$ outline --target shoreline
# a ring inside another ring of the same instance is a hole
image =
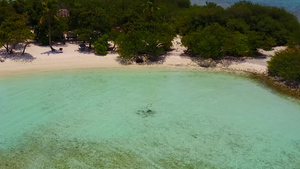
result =
[[[17,74],[28,74],[38,72],[60,71],[78,69],[116,68],[128,68],[135,67],[142,68],[146,67],[163,68],[178,68],[204,70],[207,69],[215,71],[222,71],[245,72],[265,74],[267,71],[267,62],[273,54],[277,51],[285,49],[285,47],[277,47],[270,51],[259,50],[259,52],[267,57],[260,59],[253,58],[251,59],[247,58],[242,61],[228,60],[220,60],[225,63],[219,63],[213,68],[207,68],[199,66],[199,63],[184,54],[185,47],[181,46],[181,38],[178,36],[173,39],[173,50],[164,55],[162,61],[148,64],[138,64],[134,63],[129,65],[123,64],[117,53],[110,53],[104,56],[95,55],[93,52],[80,52],[78,49],[78,44],[74,43],[68,43],[65,45],[55,45],[55,48],[63,48],[63,53],[53,53],[48,46],[38,46],[34,44],[31,44],[27,47],[25,55],[20,55],[20,50],[16,50],[16,53],[11,55],[5,53],[3,48],[0,49],[0,57],[6,58],[5,61],[0,63],[0,76],[7,76]]]
[[[286,85],[280,83],[274,80],[267,75],[267,62],[276,51],[284,50],[287,47],[276,47],[270,51],[258,50],[264,58],[251,58],[227,59],[223,59],[215,63],[215,67],[201,67],[198,60],[185,55],[184,51],[186,48],[180,45],[180,38],[178,35],[173,42],[173,50],[164,55],[162,60],[158,62],[139,64],[135,63],[131,64],[123,64],[117,53],[110,53],[104,56],[95,55],[94,53],[84,52],[83,53],[78,51],[78,45],[76,44],[69,43],[65,45],[57,45],[54,47],[59,48],[63,47],[63,53],[55,53],[51,52],[49,47],[39,46],[34,44],[30,44],[27,49],[25,55],[20,55],[18,50],[17,53],[12,55],[4,54],[3,47],[0,51],[0,57],[6,56],[5,62],[0,62],[0,77],[20,76],[35,75],[33,74],[81,70],[96,69],[159,69],[194,70],[216,72],[222,72],[245,75],[257,81],[282,94],[285,93],[286,95],[300,100],[300,93],[298,89],[294,89]],[[208,60],[204,60],[205,63]]]

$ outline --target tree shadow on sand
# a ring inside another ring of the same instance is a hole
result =
[[[95,51],[92,49],[87,48],[83,49],[78,48],[80,49],[74,51],[77,51],[78,53],[85,54],[95,54]]]
[[[54,55],[60,54],[60,52],[58,52],[58,50],[53,51],[51,50],[46,52],[40,53],[44,55],[44,54],[51,55],[51,54]]]
[[[119,56],[115,59],[115,61],[122,65],[130,65],[134,64],[143,65],[156,65],[163,64],[165,62],[166,56],[167,55],[163,55],[156,58],[157,59],[152,59],[150,60],[149,58],[142,56],[136,56],[132,58],[128,59],[123,58]]]
[[[26,53],[22,54],[21,52],[14,52],[13,54],[9,54],[4,50],[0,50],[0,58],[5,58],[3,59],[7,60],[5,59],[14,61],[19,62],[31,62],[37,58],[34,57],[30,54]]]

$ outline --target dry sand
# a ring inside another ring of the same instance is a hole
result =
[[[287,48],[284,46],[280,46],[272,48],[272,50],[268,51],[262,50],[264,49],[260,49],[257,51],[265,57],[263,57],[258,59],[252,58],[243,60],[245,61],[239,62],[232,62],[232,63],[229,67],[228,65],[228,69],[233,70],[250,72],[261,73],[267,73],[267,61],[269,61],[274,54],[278,51],[284,50]]]
[[[13,56],[5,54],[3,47],[0,51],[0,57],[6,57],[5,62],[0,63],[0,75],[19,74],[21,73],[60,70],[83,69],[88,68],[100,68],[129,67],[144,67],[145,65],[140,65],[136,64],[128,65],[121,64],[118,54],[109,54],[105,56],[98,56],[91,52],[80,52],[78,49],[78,44],[73,44],[69,43],[62,46],[55,46],[56,49],[63,48],[63,53],[55,53],[51,52],[49,47],[44,47],[31,44],[27,47],[25,56],[20,55],[21,50],[17,51]],[[193,61],[188,57],[184,55],[185,48],[181,44],[180,38],[178,35],[173,42],[173,50],[167,53],[163,62],[154,64],[147,65],[151,67],[177,67],[199,69],[205,69],[200,67],[199,67],[197,63]],[[277,47],[270,51],[266,51],[260,50],[261,53],[267,56],[265,59],[247,59],[242,62],[232,62],[230,66],[218,65],[216,69],[224,69],[238,71],[247,71],[263,73],[267,72],[267,62],[270,58],[270,55],[273,55],[275,51],[285,49],[285,47]]]

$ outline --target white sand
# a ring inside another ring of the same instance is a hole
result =
[[[0,63],[0,75],[17,74],[31,72],[36,72],[58,70],[65,70],[76,69],[93,68],[116,67],[124,67],[127,65],[123,65],[118,61],[119,55],[117,54],[109,54],[105,56],[98,56],[93,53],[85,52],[83,53],[78,51],[78,44],[71,44],[69,43],[63,46],[55,46],[56,50],[61,47],[63,48],[63,53],[56,53],[50,52],[50,47],[43,47],[32,44],[28,46],[26,50],[26,54],[23,56],[17,53],[14,57],[3,53],[6,51],[2,48],[0,57],[10,56],[4,60],[5,62]],[[174,39],[173,44],[173,48],[174,50],[166,54],[165,62],[146,66],[165,67],[174,67],[193,68],[197,68],[202,69],[188,57],[183,54],[185,49],[181,44],[179,36]],[[243,71],[252,71],[261,73],[265,73],[267,69],[267,60],[269,60],[269,56],[274,54],[274,51],[282,50],[285,47],[278,47],[271,51],[265,51],[261,50],[261,53],[267,55],[267,59],[248,59],[243,62],[233,62],[230,66],[226,67],[219,66],[218,68],[225,69]],[[133,64],[128,67],[143,67],[146,65],[142,65]]]
[[[283,46],[279,46],[277,47],[272,48],[272,50],[268,51],[261,49],[258,50],[259,53],[265,56],[265,58],[255,59],[254,58],[250,59],[245,59],[245,61],[241,62],[234,62],[227,68],[231,70],[242,71],[260,73],[267,73],[267,61],[269,61],[274,54],[278,51],[284,50],[287,48]]]

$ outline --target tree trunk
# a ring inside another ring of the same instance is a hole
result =
[[[25,54],[25,50],[29,43],[28,41],[24,46],[23,51],[21,55],[24,55]]]
[[[116,46],[116,45],[115,41],[112,49],[113,50],[114,50]]]
[[[49,20],[48,27],[48,33],[49,45],[51,49],[51,51],[55,51],[55,50],[52,46],[51,33],[51,24]]]
[[[91,42],[89,42],[89,49],[91,49]]]
[[[2,46],[5,48],[7,53],[9,53],[9,45],[6,43],[7,44]]]

